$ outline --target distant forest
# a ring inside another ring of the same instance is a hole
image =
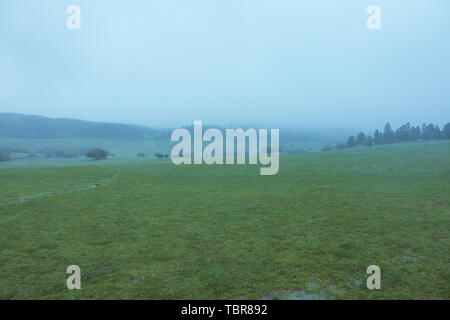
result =
[[[54,119],[41,116],[19,114],[13,113],[0,113],[0,138],[39,139],[78,138],[93,138],[102,139],[139,141],[149,137],[159,140],[163,140],[170,139],[170,130],[166,129],[155,129],[133,125],[94,122],[71,119],[58,118]]]
[[[364,145],[370,147],[374,145],[416,141],[429,140],[445,140],[450,139],[450,123],[447,123],[442,130],[438,126],[431,123],[429,124],[424,123],[421,127],[417,126],[413,126],[408,122],[394,131],[389,123],[386,124],[383,131],[377,130],[374,131],[373,136],[367,135],[361,131],[358,135],[349,137],[346,142],[340,143],[333,147],[329,145],[322,149],[322,151],[330,151],[336,148],[336,150],[350,148],[360,145]]]

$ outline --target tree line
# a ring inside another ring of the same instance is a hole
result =
[[[430,140],[443,140],[450,139],[450,123],[447,123],[442,130],[438,126],[431,123],[427,124],[425,123],[420,126],[412,126],[409,122],[402,125],[394,131],[389,123],[386,124],[383,131],[376,129],[372,135],[367,135],[363,132],[361,132],[355,136],[349,136],[346,142],[338,143],[335,147],[327,146],[322,149],[322,151],[330,151],[334,149],[338,150],[363,145],[370,147],[374,145],[389,144],[393,143],[417,141]]]
[[[141,141],[148,138],[152,138],[158,140],[165,140],[170,139],[171,130],[167,129],[151,128],[128,124],[107,123],[87,121],[72,119],[58,118],[54,119],[42,116],[28,115],[13,113],[0,113],[0,138],[39,139],[49,139],[76,138],[80,139],[89,138],[118,140],[137,141]]]

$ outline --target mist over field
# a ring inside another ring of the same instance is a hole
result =
[[[123,123],[172,128],[191,125],[195,119],[212,125],[265,127],[312,128],[344,128],[372,131],[388,122],[395,128],[407,122],[416,125],[432,122],[442,127],[449,118],[450,46],[448,39],[450,4],[446,1],[376,1],[382,9],[382,28],[375,31],[366,29],[367,9],[371,1],[288,1],[255,0],[209,1],[205,0],[183,1],[53,1],[18,0],[0,2],[0,111],[95,121]],[[66,29],[67,7],[76,3],[81,9],[81,30]]]

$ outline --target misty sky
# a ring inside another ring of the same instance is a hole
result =
[[[387,120],[395,127],[407,121],[416,124],[431,122],[441,125],[450,121],[450,0],[339,0],[141,0],[69,0],[1,0],[0,8],[0,112],[14,112],[101,121],[120,122],[162,126],[176,126],[192,124],[194,120],[223,125],[236,124],[307,126],[350,126],[370,129],[383,126]],[[374,32],[366,28],[367,6],[378,4],[382,10],[382,29]],[[81,7],[81,30],[68,30],[66,8],[73,3]]]

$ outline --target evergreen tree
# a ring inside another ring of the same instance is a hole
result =
[[[360,132],[357,136],[356,140],[356,144],[359,145],[363,145],[366,139],[366,137],[364,133],[362,132]]]
[[[411,127],[409,121],[408,123],[403,125],[395,131],[395,141],[401,142],[408,141],[411,139]]]
[[[377,128],[374,133],[374,137],[373,140],[374,144],[381,144],[382,142],[382,135]]]
[[[445,139],[450,139],[450,123],[447,123],[444,127],[442,133],[442,138]]]
[[[411,130],[410,136],[411,140],[415,141],[419,139],[421,139],[421,134],[422,136],[421,130],[419,126],[415,127],[412,127]]]
[[[441,139],[441,134],[442,134],[440,129],[438,125],[437,124],[434,128],[433,137],[434,140],[438,140]]]
[[[435,126],[431,123],[427,125],[424,123],[422,126],[422,138],[425,140],[431,140],[434,138],[435,134]]]
[[[383,139],[385,143],[390,143],[394,142],[394,133],[392,129],[390,124],[388,123],[387,123],[384,128]]]

